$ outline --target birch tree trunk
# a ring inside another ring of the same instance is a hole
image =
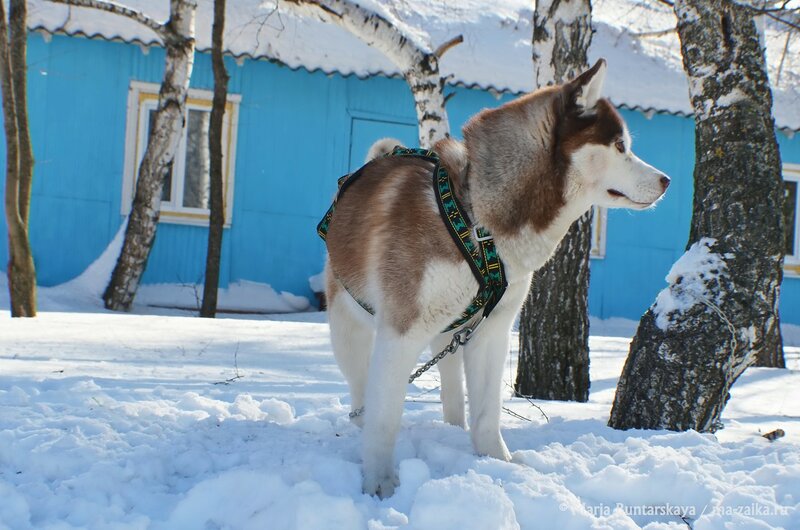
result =
[[[786,368],[780,324],[779,319],[773,327],[766,334],[764,347],[757,352],[755,366],[761,367]],[[766,46],[765,25],[766,15],[762,14],[755,17],[755,23],[762,52],[766,55]],[[789,27],[785,30],[790,34],[798,29]],[[762,7],[768,7],[767,3],[762,3]],[[777,17],[786,14],[778,12]]]
[[[159,219],[162,191],[167,173],[171,168],[184,125],[186,113],[185,103],[193,64],[195,43],[194,36],[196,5],[193,0],[170,0],[170,19],[163,27],[162,37],[166,52],[165,71],[159,94],[158,105],[153,117],[153,125],[144,156],[139,168],[134,199],[121,252],[103,297],[106,308],[114,310],[130,310],[153,244]]]
[[[553,400],[587,401],[589,396],[589,343],[588,297],[592,215],[591,210],[573,224],[549,261],[534,276],[531,287],[520,316],[519,359],[515,388],[517,395]],[[587,53],[591,40],[591,0],[538,0],[533,17],[533,61],[536,87],[562,83],[578,75],[588,67]]]
[[[765,339],[764,347],[759,350],[756,356],[755,366],[761,367],[782,368],[786,368],[781,331],[779,321],[769,331]]]
[[[27,66],[26,62],[27,38],[27,13],[26,0],[9,0],[9,17],[7,25],[4,3],[0,2],[0,86],[2,90],[2,102],[6,143],[6,167],[4,205],[8,230],[9,250],[9,259],[7,270],[12,317],[32,317],[36,315],[36,274],[28,234],[30,199],[34,164],[27,111]]]
[[[212,66],[214,78],[214,91],[209,129],[210,171],[210,215],[203,299],[200,313],[201,317],[214,318],[217,310],[217,298],[219,282],[222,240],[225,216],[223,190],[223,170],[224,164],[222,144],[223,127],[229,77],[223,60],[223,38],[225,19],[226,0],[214,0],[214,18],[212,30]]]
[[[286,5],[295,12],[315,15],[323,21],[339,25],[367,44],[380,51],[400,69],[410,88],[415,101],[420,147],[429,148],[437,141],[449,136],[449,124],[445,106],[446,100],[444,93],[445,80],[441,76],[439,70],[439,60],[443,54],[455,45],[463,41],[461,35],[443,44],[434,51],[426,50],[417,45],[383,17],[349,0],[279,0],[278,5]]]
[[[763,351],[781,347],[775,340],[779,323],[778,307],[783,261],[783,190],[779,155],[771,109],[772,101],[764,57],[751,9],[727,0],[676,0],[674,7],[696,123],[693,217],[686,254],[674,265],[665,288],[640,322],[617,388],[609,425],[617,429],[639,428],[710,431],[719,428],[721,414],[735,380]]]

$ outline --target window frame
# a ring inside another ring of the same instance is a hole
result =
[[[794,254],[784,256],[784,272],[787,276],[796,277],[800,277],[800,164],[795,164],[787,163],[782,165],[782,177],[783,181],[788,181],[795,182],[797,186],[797,191],[795,199],[795,215]]]
[[[603,207],[593,206],[593,213],[591,231],[590,254],[590,259],[604,259],[606,255],[607,214],[608,209]]]
[[[157,107],[160,84],[131,81],[128,94],[125,150],[121,210],[122,215],[129,215],[135,191],[136,176],[144,154],[148,133],[149,112]],[[170,201],[161,203],[160,222],[174,224],[201,226],[208,226],[210,213],[208,209],[186,207],[182,206],[186,161],[186,149],[188,130],[185,124],[175,157]],[[225,212],[224,228],[229,228],[232,222],[233,200],[239,107],[242,95],[228,94],[223,129],[223,201]],[[190,89],[187,96],[187,124],[189,110],[211,111],[213,92],[205,90]]]

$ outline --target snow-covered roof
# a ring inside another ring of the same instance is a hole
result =
[[[362,0],[360,4],[381,14],[421,45],[431,50],[460,33],[465,41],[449,51],[441,61],[441,71],[456,84],[500,91],[523,92],[533,89],[531,58],[531,36],[532,0],[496,0],[490,3],[480,0]],[[594,0],[593,21],[596,29],[590,51],[590,60],[604,56],[610,64],[605,91],[614,103],[636,109],[688,115],[692,113],[673,14],[669,7],[652,0]],[[324,23],[312,16],[300,16],[276,7],[273,0],[234,0],[228,3],[225,43],[232,56],[277,60],[291,67],[365,77],[376,74],[397,75],[399,70],[385,57],[339,27]],[[42,0],[31,0],[29,11],[29,24],[32,29],[149,44],[158,43],[156,35],[150,30],[125,18],[85,8],[72,8]],[[775,103],[774,113],[779,128],[795,131],[800,130],[800,37],[790,37],[785,28],[770,19],[766,21],[765,40]],[[209,50],[213,0],[199,0],[197,32],[199,50]],[[140,10],[158,20],[166,20],[168,13],[168,2],[164,0],[120,0],[123,4]]]

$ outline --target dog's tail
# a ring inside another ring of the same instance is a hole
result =
[[[365,164],[377,158],[391,153],[397,145],[402,147],[402,143],[398,140],[394,138],[383,138],[378,140],[371,146],[365,159]]]

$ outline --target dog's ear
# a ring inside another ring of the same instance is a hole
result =
[[[587,115],[594,114],[594,110],[598,101],[605,77],[607,66],[606,60],[601,58],[592,67],[564,85],[564,89],[567,97],[567,106],[571,112],[575,112],[580,115]]]

